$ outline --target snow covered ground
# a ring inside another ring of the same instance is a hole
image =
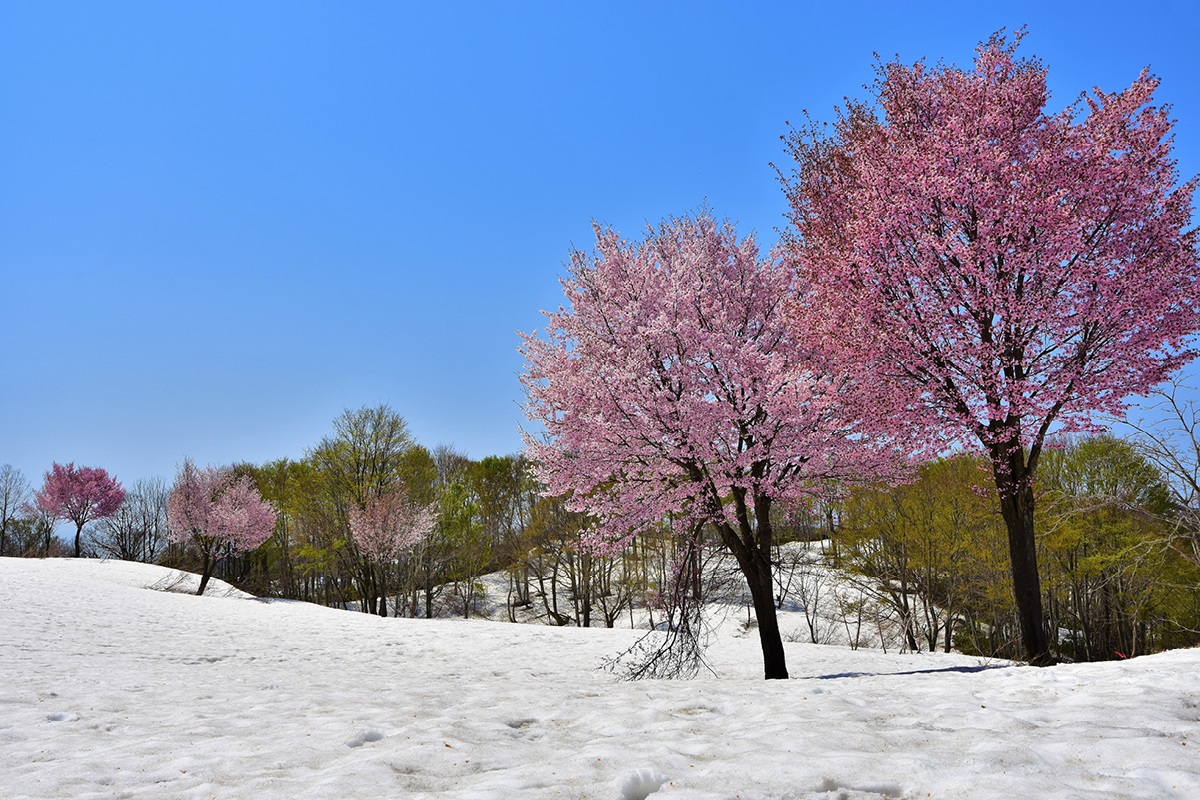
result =
[[[1181,651],[1116,663],[1033,669],[943,654],[903,654],[789,642],[790,682],[764,682],[755,634],[721,636],[709,654],[718,674],[687,682],[620,682],[595,666],[640,636],[637,631],[544,627],[481,621],[385,619],[292,602],[255,600],[235,591],[200,598],[166,591],[173,574],[159,567],[119,562],[0,559],[0,797],[13,798],[749,798],[1200,798],[1200,650]]]

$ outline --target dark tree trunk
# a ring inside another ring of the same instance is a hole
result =
[[[379,616],[384,617],[388,617],[387,606],[386,568],[383,564],[379,566],[379,585],[380,589]]]
[[[594,592],[593,579],[593,569],[592,556],[584,549],[580,556],[580,562],[581,576],[583,580],[582,627],[591,627],[592,597]]]
[[[769,679],[785,679],[789,677],[786,665],[786,659],[779,627],[773,593],[773,580],[768,560],[755,576],[747,575],[751,590],[764,662],[764,678]]]
[[[1007,528],[1014,594],[1017,608],[1025,657],[1030,664],[1036,666],[1048,666],[1053,664],[1044,623],[1034,530],[1034,496],[1030,476],[1023,470],[997,477],[1002,514]]]
[[[77,525],[77,531],[74,540],[74,552],[75,558],[81,558],[81,534],[83,525],[80,521]]]
[[[745,495],[735,490],[735,501],[741,521],[740,532],[723,523],[718,525],[723,541],[734,555],[748,584],[753,602],[764,663],[764,678],[769,679],[788,679],[785,653],[778,623],[774,593],[774,584],[770,558],[773,535],[769,517],[771,503],[769,498],[757,497],[754,502],[755,527],[751,527],[746,512]]]
[[[197,592],[197,596],[203,595],[212,573],[213,565],[210,553],[205,550],[202,554],[203,559],[202,564],[202,570],[200,583]]]

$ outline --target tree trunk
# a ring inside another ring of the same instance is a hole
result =
[[[773,581],[769,561],[754,575],[746,574],[754,604],[758,630],[764,661],[764,678],[769,679],[785,679],[789,677],[786,665],[786,659],[779,627],[773,593]]]
[[[1013,476],[997,477],[997,486],[1000,492],[1001,511],[1007,528],[1014,591],[1021,631],[1023,648],[1027,661],[1033,666],[1049,666],[1055,662],[1049,651],[1043,615],[1034,530],[1034,498],[1030,475],[1019,473]]]
[[[776,612],[773,575],[769,556],[773,537],[769,519],[770,503],[769,498],[756,498],[754,511],[757,530],[752,532],[747,519],[740,525],[746,536],[745,540],[728,524],[722,523],[717,526],[724,542],[734,555],[748,584],[753,602],[764,663],[764,678],[769,679],[788,679],[786,659]],[[744,497],[737,497],[739,516],[745,515]]]
[[[77,531],[74,540],[74,552],[75,558],[81,558],[81,534],[83,526],[82,521],[77,524]]]
[[[379,565],[379,585],[380,589],[379,616],[384,617],[388,617],[387,606],[386,565]]]
[[[593,567],[591,555],[584,549],[580,555],[580,564],[583,594],[581,619],[583,627],[591,627],[592,597],[594,592],[592,571]]]
[[[203,551],[202,554],[203,559],[202,564],[202,570],[200,583],[196,594],[199,596],[203,595],[212,573],[213,564],[210,553]]]
[[[515,614],[516,591],[515,587],[516,579],[515,575],[509,570],[508,577],[507,602],[507,609],[509,620],[514,623],[517,621]]]

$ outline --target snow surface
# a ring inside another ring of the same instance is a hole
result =
[[[595,666],[639,637],[640,631],[543,627],[482,621],[385,619],[294,602],[257,600],[216,583],[220,596],[197,597],[163,590],[179,575],[154,566],[111,561],[0,559],[0,798],[25,798],[635,798],[1200,798],[1200,650],[1179,651],[1122,662],[1037,669],[943,654],[902,654],[788,642],[790,681],[763,682],[757,636],[724,634],[713,644],[711,661],[719,674],[690,681],[620,682]]]

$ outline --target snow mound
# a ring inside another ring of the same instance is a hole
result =
[[[667,782],[668,777],[652,769],[644,768],[631,773],[623,778],[619,783],[620,800],[645,800],[650,795],[658,791],[663,784]]]
[[[0,562],[11,562],[9,566],[18,568],[32,577],[48,581],[65,581],[74,586],[100,584],[194,595],[199,586],[200,575],[151,564],[107,559],[24,559],[2,558]],[[254,597],[219,579],[211,578],[203,597],[212,597],[245,599]]]

